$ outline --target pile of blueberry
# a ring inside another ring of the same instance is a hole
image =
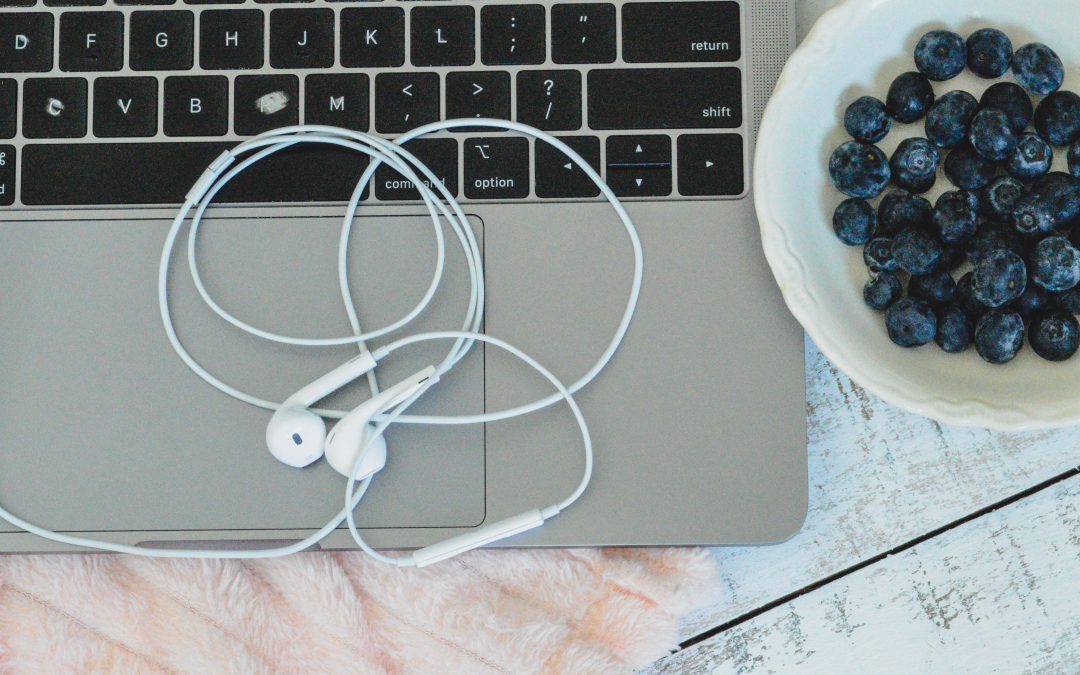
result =
[[[843,123],[853,139],[834,150],[828,165],[834,185],[849,198],[837,206],[832,220],[836,235],[844,244],[861,246],[871,277],[862,292],[867,306],[885,312],[885,324],[892,342],[910,348],[934,341],[948,353],[963,352],[973,345],[983,360],[999,364],[1013,360],[1027,338],[1035,353],[1053,362],[1070,358],[1080,346],[1080,215],[1080,95],[1062,89],[1065,67],[1055,52],[1039,42],[1014,49],[1008,37],[996,29],[982,29],[965,39],[952,31],[934,30],[921,37],[914,52],[917,71],[903,73],[892,82],[884,102],[866,95],[848,106]],[[936,96],[931,81],[943,82],[958,76],[966,67],[982,78],[1000,78],[1011,69],[1015,81],[996,82],[979,99],[960,89]],[[924,136],[904,139],[889,158],[876,146],[897,123],[910,124],[923,120]],[[955,189],[943,192],[933,205],[921,195],[936,185],[939,167]],[[1069,173],[1051,171],[1055,147],[1066,148]],[[878,198],[892,184],[874,207],[868,200]]]

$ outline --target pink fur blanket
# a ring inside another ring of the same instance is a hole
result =
[[[699,549],[572,549],[556,550],[478,551],[422,570],[386,567],[354,552],[307,553],[271,561],[174,561],[98,554],[0,557],[0,671],[7,673],[153,673],[625,673],[663,656],[675,643],[678,618],[701,602],[715,585],[716,571],[710,555]]]

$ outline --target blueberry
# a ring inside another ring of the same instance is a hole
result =
[[[1071,314],[1080,314],[1080,286],[1063,292],[1050,294],[1050,302],[1056,307]]]
[[[886,99],[886,110],[893,119],[903,123],[912,123],[922,118],[934,101],[934,92],[931,84],[924,74],[916,72],[908,72],[900,75],[891,83]]]
[[[1027,270],[1023,258],[1014,252],[1003,249],[996,249],[979,255],[973,262],[972,277],[972,290],[975,297],[983,304],[991,308],[1001,307],[1019,297],[1025,289],[1027,282]]]
[[[972,272],[967,272],[957,281],[956,296],[956,305],[960,307],[970,319],[974,320],[986,312],[988,308],[974,295],[973,282],[973,276]]]
[[[1028,235],[1039,233],[1046,233],[1072,223],[1080,213],[1080,180],[1067,173],[1059,172],[1051,172],[1037,179],[1031,186],[1031,190],[1017,201],[1010,218],[1010,222],[1020,233]]]
[[[989,184],[995,177],[997,170],[996,164],[980,155],[968,144],[963,144],[951,150],[945,160],[944,165],[945,172],[950,181],[957,187],[968,190],[978,190]]]
[[[980,108],[996,108],[1006,113],[1015,131],[1022,131],[1030,125],[1033,119],[1034,111],[1033,105],[1029,95],[1019,86],[1010,82],[1000,82],[989,87],[984,93],[980,100]]]
[[[1053,145],[1069,145],[1080,137],[1080,96],[1070,91],[1063,90],[1052,93],[1041,101],[1035,110],[1034,123],[1036,130],[1044,138]]]
[[[1009,305],[1009,308],[1021,315],[1025,321],[1029,320],[1045,307],[1049,300],[1048,294],[1035,284],[1028,283],[1024,292],[1015,301]]]
[[[905,228],[919,226],[926,227],[932,224],[932,207],[929,201],[920,196],[914,195],[902,189],[889,192],[880,201],[877,212],[877,226],[876,233],[881,236],[893,236]]]
[[[1076,249],[1064,236],[1052,236],[1044,239],[1035,246],[1029,257],[1032,281],[1046,290],[1053,292],[1066,291],[1080,284],[1080,250]]]
[[[979,225],[976,234],[968,241],[969,255],[973,263],[977,260],[979,256],[988,252],[1000,249],[1011,251],[1022,257],[1026,254],[1027,248],[1020,234],[1010,227],[996,221],[986,221]]]
[[[1013,56],[1013,70],[1016,80],[1029,92],[1036,95],[1047,95],[1059,89],[1064,79],[1064,67],[1062,61],[1054,51],[1042,43],[1033,43],[1022,46]]]
[[[985,361],[995,364],[1002,364],[1012,360],[1022,347],[1025,333],[1023,319],[1018,313],[1006,310],[991,310],[982,316],[976,324],[974,344],[978,353]]]
[[[884,271],[868,280],[863,289],[863,296],[865,304],[873,309],[881,311],[886,309],[902,297],[903,291],[902,282],[896,273]]]
[[[1074,177],[1080,178],[1080,139],[1071,144],[1067,153],[1067,160],[1069,171]]]
[[[925,123],[926,137],[933,143],[942,148],[952,148],[967,138],[971,121],[979,107],[977,100],[969,92],[958,90],[948,92],[937,99],[927,112]]]
[[[898,264],[893,255],[893,239],[886,237],[876,237],[868,242],[864,247],[864,263],[873,272],[896,271],[900,269]]]
[[[940,270],[924,275],[915,275],[910,278],[908,286],[908,296],[925,301],[935,305],[940,305],[950,303],[955,299],[956,291],[956,283],[948,271]]]
[[[1006,170],[1014,177],[1027,180],[1033,179],[1045,174],[1050,170],[1053,159],[1053,149],[1042,137],[1035,133],[1028,132],[1020,136],[1016,146],[1005,163]]]
[[[1001,176],[996,178],[982,190],[980,201],[980,212],[987,217],[995,219],[1001,222],[1008,222],[1016,203],[1024,193],[1024,186],[1020,181],[1011,176]]]
[[[927,33],[918,41],[914,53],[915,61],[917,69],[931,80],[940,81],[952,79],[961,73],[966,65],[966,50],[963,38],[955,33],[949,31],[935,30]]]
[[[1010,155],[1017,145],[1017,136],[1011,125],[1008,117],[1004,112],[994,108],[984,108],[977,113],[972,120],[969,135],[969,140],[973,148],[984,158],[995,161],[1001,161]]]
[[[977,31],[969,36],[966,43],[968,67],[978,76],[990,79],[999,77],[1005,73],[1011,65],[1013,48],[1011,41],[1004,33],[996,29],[986,28]]]
[[[949,353],[959,353],[968,349],[972,343],[972,321],[960,306],[953,304],[938,310],[939,317],[935,341],[943,350]]]
[[[1063,312],[1049,312],[1037,318],[1033,321],[1030,329],[1029,340],[1034,351],[1043,358],[1050,361],[1063,361],[1073,356],[1080,347],[1080,324],[1073,315]]]
[[[942,243],[942,254],[936,267],[936,270],[943,270],[948,272],[952,272],[961,266],[967,259],[967,242],[964,241],[953,244]]]
[[[875,146],[857,141],[849,141],[836,148],[829,161],[829,170],[834,185],[842,192],[850,197],[865,198],[872,198],[877,196],[889,182],[891,173],[888,161],[883,152]]]
[[[848,245],[862,245],[869,241],[873,235],[876,227],[876,214],[873,208],[869,203],[862,199],[850,198],[840,203],[834,212],[833,219],[833,226],[836,236],[844,243]]]
[[[916,137],[906,139],[900,143],[890,159],[890,167],[893,179],[897,185],[914,193],[920,193],[928,191],[935,184],[940,156],[937,148],[925,139]]]
[[[857,140],[871,143],[875,143],[883,139],[890,131],[892,122],[885,110],[885,104],[878,99],[870,96],[863,96],[849,105],[845,113],[844,120],[845,128],[850,135]]]
[[[976,210],[968,196],[970,193],[959,191],[944,192],[938,199],[933,210],[933,220],[940,233],[941,239],[947,243],[956,243],[976,233],[977,217]]]
[[[942,246],[938,239],[922,228],[912,227],[902,231],[893,238],[892,245],[892,256],[901,269],[913,275],[928,274],[936,268],[942,255]]]
[[[937,318],[933,310],[928,303],[914,298],[904,298],[894,303],[886,310],[885,317],[886,326],[890,339],[896,344],[903,347],[914,347],[926,344],[933,340],[937,330]]]

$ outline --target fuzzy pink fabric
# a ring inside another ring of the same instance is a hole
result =
[[[712,557],[700,549],[569,549],[561,550],[477,551],[422,570],[392,568],[353,552],[307,553],[270,561],[216,561],[164,560],[97,554],[0,557],[0,673],[514,673],[627,673],[664,655],[675,643],[678,617],[703,602],[717,583]]]

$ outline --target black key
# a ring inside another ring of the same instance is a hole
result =
[[[440,119],[440,86],[438,73],[378,73],[375,79],[375,128],[380,133],[402,133],[411,129]]]
[[[90,6],[101,6],[105,4],[105,0],[44,0],[44,4],[48,6],[63,7]]]
[[[263,12],[259,10],[209,10],[201,13],[200,22],[200,65],[205,69],[254,69],[263,66],[264,37],[263,32]]]
[[[113,0],[118,5],[132,5],[136,6],[141,5],[168,5],[175,4],[177,0]]]
[[[246,0],[184,0],[186,4],[199,5],[212,5],[235,4],[241,4]]]
[[[731,67],[713,68],[601,69],[588,72],[588,123],[594,129],[730,128],[736,128],[742,125],[741,75],[739,69]]]
[[[524,198],[529,195],[529,177],[530,169],[528,140],[521,137],[476,137],[466,139],[464,150],[464,192],[468,199],[509,199]]]
[[[581,128],[582,102],[581,75],[578,70],[550,70],[546,71],[519,71],[517,77],[517,121],[545,130],[575,130]]]
[[[194,14],[186,9],[174,11],[136,11],[131,14],[130,54],[129,59],[131,68],[138,71],[157,70],[190,70],[193,65]]]
[[[167,136],[220,136],[228,133],[229,111],[229,88],[228,79],[223,76],[199,76],[191,77],[171,76],[164,80],[163,131]]]
[[[0,0],[0,8],[25,7],[29,7],[35,5],[37,0]]]
[[[446,118],[455,118],[482,117],[487,118],[510,119],[510,73],[497,71],[485,72],[474,71],[448,73],[446,79]],[[462,128],[457,131],[464,131],[468,128]]]
[[[369,124],[369,80],[367,74],[357,73],[319,74],[308,75],[305,79],[305,123],[336,126],[359,131],[367,131]]]
[[[743,138],[737,134],[686,134],[679,137],[677,142],[678,158],[678,190],[681,195],[700,196],[740,195],[744,190],[744,175]]]
[[[131,204],[179,204],[206,167],[225,150],[236,145],[228,142],[112,143],[47,144],[24,145],[22,169],[22,198],[24,203],[35,205]],[[214,199],[221,202],[346,202],[368,162],[365,155],[334,146],[310,144],[283,150],[254,164],[228,184]]]
[[[59,59],[60,69],[67,72],[108,71],[117,71],[123,66],[124,30],[124,16],[119,12],[66,12],[61,15],[60,26],[60,52]]]
[[[375,67],[400,67],[405,63],[405,43],[404,12],[400,7],[350,8],[341,9],[340,52],[341,65],[352,68]]]
[[[115,78],[97,78],[94,83],[94,135],[100,137],[145,137],[154,136],[157,131],[157,107],[158,89],[156,77],[117,77]]]
[[[416,66],[460,66],[471,65],[475,59],[475,15],[473,6],[442,6],[438,7],[413,7],[410,19],[411,62]]]
[[[458,191],[458,157],[457,140],[450,138],[422,138],[409,141],[402,147],[412,153],[432,171],[456,198]],[[419,200],[420,196],[413,183],[395,170],[384,164],[376,170],[374,179],[375,183],[375,193],[378,199],[386,201],[409,200]],[[425,185],[433,189],[433,184],[418,170],[417,175]]]
[[[32,72],[46,72],[52,69],[53,61],[53,15],[46,13],[5,13],[0,24],[0,72],[7,73]]]
[[[560,4],[552,7],[551,21],[552,47],[552,61],[561,64],[598,63],[613,63],[616,55],[616,14],[614,5],[606,3],[599,4]]]
[[[0,83],[0,138],[13,138],[17,130],[18,88],[16,80],[9,78],[1,78]]]
[[[545,198],[582,198],[595,197],[600,194],[600,189],[590,177],[564,153],[548,143],[538,140],[535,143],[535,190],[538,197]],[[600,143],[598,137],[588,136],[576,136],[572,137],[557,137],[580,155],[599,173],[600,169]]]
[[[737,61],[740,57],[740,26],[739,7],[736,2],[726,0],[713,2],[639,2],[627,3],[623,6],[622,21],[622,44],[624,61],[634,63]]]
[[[270,63],[273,68],[328,68],[334,64],[334,11],[325,7],[324,9],[275,9],[270,12]]]
[[[669,136],[659,135],[646,136],[611,136],[607,138],[606,148],[607,162],[607,182],[616,195],[626,197],[663,196],[671,193],[672,185],[671,158],[671,144]]]
[[[10,205],[14,203],[16,186],[15,182],[16,178],[16,150],[14,146],[8,145],[0,145],[0,205]]]
[[[253,135],[275,128],[298,124],[299,116],[299,81],[295,75],[249,75],[236,77],[234,84],[234,131],[239,135]]]
[[[488,5],[481,9],[481,60],[485,65],[539,64],[544,62],[546,57],[546,36],[545,14],[543,6],[536,4],[519,4],[515,5]]]
[[[82,78],[31,78],[24,81],[23,90],[23,135],[28,138],[77,138],[85,136],[87,124],[87,81]]]

